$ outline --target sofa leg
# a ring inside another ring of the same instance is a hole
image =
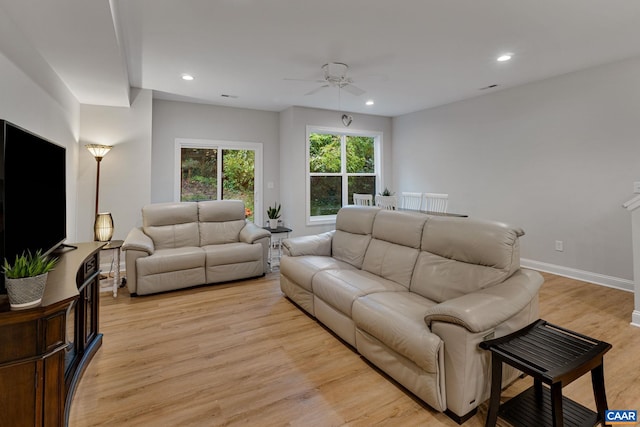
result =
[[[460,416],[447,409],[443,412],[452,419],[459,424],[462,424],[472,417],[477,413],[477,407],[464,415]]]

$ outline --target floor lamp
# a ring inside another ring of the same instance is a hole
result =
[[[97,241],[110,241],[113,234],[113,220],[110,212],[99,213],[98,209],[99,205],[99,190],[100,168],[100,164],[103,157],[111,150],[112,146],[93,144],[89,144],[85,146],[94,157],[97,163],[97,168],[95,206],[94,239]]]

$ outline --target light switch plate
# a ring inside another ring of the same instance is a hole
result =
[[[640,182],[634,182],[634,193],[639,194],[640,194]]]

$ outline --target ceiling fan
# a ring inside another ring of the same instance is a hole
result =
[[[352,79],[347,76],[348,66],[347,64],[336,62],[330,62],[322,66],[323,74],[324,78],[316,80],[285,78],[285,80],[310,81],[316,82],[324,84],[306,93],[305,96],[314,94],[326,88],[335,87],[342,89],[358,97],[366,92],[364,90],[354,85]]]

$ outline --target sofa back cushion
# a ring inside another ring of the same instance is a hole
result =
[[[142,210],[143,224],[143,230],[153,241],[156,249],[176,248],[183,247],[199,246],[198,213],[198,207],[196,203],[190,202],[182,202],[180,203],[157,203],[144,206]]]
[[[239,242],[239,238],[240,232],[246,224],[244,202],[240,200],[216,200],[214,201],[208,201],[198,202],[198,213],[200,233],[200,246]]]
[[[361,269],[366,250],[371,240],[371,236],[374,218],[380,209],[375,207],[353,206],[347,206],[340,209],[337,215],[336,222],[336,231],[332,240],[332,256],[337,259],[352,265]]]
[[[425,222],[428,219],[426,215],[386,210],[381,210],[376,216],[373,226],[372,239],[367,249],[361,269],[403,285],[409,288],[416,261],[420,251],[421,239]]]
[[[422,250],[418,258],[411,283],[410,290],[438,303],[503,282],[520,268],[519,237],[525,233],[522,229],[512,227],[503,223],[464,218],[434,217],[429,218],[424,228],[421,245]]]

